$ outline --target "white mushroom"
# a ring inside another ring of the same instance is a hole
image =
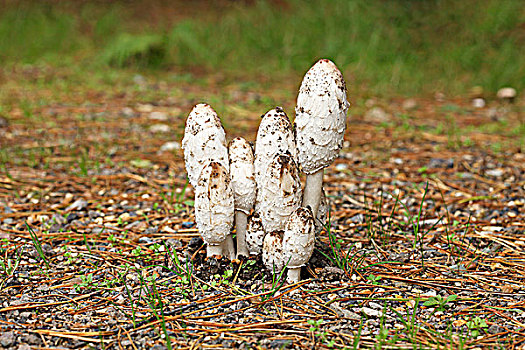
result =
[[[255,202],[256,192],[256,185],[254,171],[254,157],[252,149],[249,143],[243,137],[239,137],[232,140],[229,145],[230,171],[231,182],[234,194],[235,202],[235,220],[237,244],[237,256],[249,256],[249,252],[246,243],[246,232],[248,215],[253,207]]]
[[[264,180],[269,165],[276,155],[289,153],[296,162],[297,160],[297,151],[295,142],[295,138],[292,125],[282,107],[276,107],[265,114],[262,119],[258,129],[255,146],[255,160],[254,164],[255,170],[255,177],[258,189],[264,186]],[[261,191],[257,192],[256,211],[259,210],[259,206]]]
[[[222,255],[224,243],[229,235],[233,225],[234,215],[234,199],[228,172],[219,162],[210,162],[203,169],[195,190],[195,217],[197,226],[203,239],[207,244],[207,256]]]
[[[297,99],[296,114],[295,122],[296,126],[298,157],[301,168],[307,174],[303,200],[303,206],[310,205],[314,216],[316,216],[319,204],[322,185],[324,168],[330,165],[337,156],[343,144],[343,139],[346,126],[346,114],[349,104],[346,98],[346,86],[342,75],[334,63],[327,59],[321,59],[307,72],[302,82]]]
[[[515,89],[511,87],[505,87],[498,90],[497,95],[498,99],[502,100],[504,102],[508,103],[512,103],[514,100],[517,94],[516,89]]]
[[[285,263],[283,259],[282,243],[283,239],[283,231],[275,231],[267,234],[264,238],[262,253],[263,262],[268,270],[275,274],[280,273],[284,267]]]
[[[207,104],[198,104],[191,111],[186,121],[185,132],[182,142],[182,147],[184,150],[185,163],[190,183],[195,189],[199,177],[203,168],[211,161],[217,162],[224,166],[226,170],[229,170],[229,163],[225,132],[217,113]]]
[[[297,165],[291,156],[287,154],[280,154],[275,156],[273,160],[269,165],[265,174],[260,178],[264,185],[258,189],[260,192],[259,210],[264,228],[267,233],[284,229],[285,224],[292,212],[300,206],[301,202],[301,185]]]
[[[247,247],[250,253],[257,255],[262,252],[263,243],[265,232],[263,226],[262,221],[258,213],[254,212],[251,216],[248,217],[248,223],[246,235],[246,239]]]
[[[288,270],[287,281],[291,283],[299,282],[301,267],[308,262],[313,252],[315,243],[315,228],[314,219],[310,207],[301,207],[294,211],[287,222],[283,237],[282,245],[283,249],[283,261],[288,264]]]

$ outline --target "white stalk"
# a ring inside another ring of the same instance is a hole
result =
[[[207,257],[209,258],[215,256],[222,256],[222,244],[217,245],[213,245],[207,244]]]
[[[301,267],[297,267],[295,268],[288,268],[287,277],[287,282],[290,283],[290,284],[299,282],[300,280]]]
[[[322,193],[323,178],[324,172],[323,168],[311,174],[307,174],[305,186],[303,196],[303,200],[302,207],[310,206],[312,210],[313,217],[316,217],[320,202]]]
[[[233,239],[231,234],[229,234],[226,238],[224,242],[222,244],[222,252],[223,256],[224,256],[231,260],[235,259],[235,249]]]
[[[237,259],[241,256],[249,257],[249,253],[246,242],[246,233],[247,227],[248,217],[246,213],[240,210],[236,210],[235,213],[236,238],[237,242]]]

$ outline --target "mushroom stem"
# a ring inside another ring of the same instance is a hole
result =
[[[287,277],[287,282],[290,283],[296,283],[300,281],[300,279],[301,267],[297,267],[295,268],[288,268]]]
[[[236,209],[235,214],[236,237],[237,243],[237,257],[242,256],[249,257],[249,252],[247,248],[246,238],[247,222],[247,214],[244,212]]]
[[[220,256],[222,255],[222,244],[216,245],[212,245],[208,244],[207,247],[207,257]]]
[[[324,168],[323,168],[312,174],[307,174],[305,186],[303,196],[303,200],[302,207],[310,206],[312,210],[313,215],[314,219],[316,217],[320,202],[323,182]]]
[[[222,242],[222,253],[223,255],[231,260],[235,259],[235,249],[232,236],[230,233],[226,238],[224,242]]]

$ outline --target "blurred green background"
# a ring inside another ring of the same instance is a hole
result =
[[[525,87],[525,4],[523,0],[410,0],[250,1],[43,1],[25,2],[5,0],[0,6],[0,63],[5,71],[26,64],[72,69],[80,82],[86,69],[102,76],[119,71],[162,72],[175,70],[193,72],[220,73],[231,79],[284,79],[302,75],[317,58],[326,57],[333,59],[343,71],[346,79],[369,93],[388,95],[429,94],[439,90],[455,95],[464,93],[474,86],[480,86],[492,94],[505,85],[521,90]]]

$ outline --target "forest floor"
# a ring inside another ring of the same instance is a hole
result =
[[[0,114],[0,346],[21,349],[103,348],[107,349],[218,348],[523,348],[525,344],[525,211],[524,98],[508,105],[488,98],[486,107],[474,108],[469,98],[451,98],[443,95],[410,99],[349,96],[351,103],[345,145],[338,159],[326,170],[325,187],[331,207],[330,224],[318,235],[317,248],[299,283],[290,286],[265,270],[257,257],[238,261],[207,259],[194,222],[192,189],[187,184],[180,143],[186,117],[194,104],[205,101],[216,107],[230,139],[240,135],[253,142],[261,114],[280,104],[292,118],[298,82],[272,87],[244,82],[224,82],[219,75],[201,78],[173,73],[168,80],[132,74],[121,85],[55,90],[41,84],[47,79],[59,79],[62,72],[30,66],[5,73]]]

